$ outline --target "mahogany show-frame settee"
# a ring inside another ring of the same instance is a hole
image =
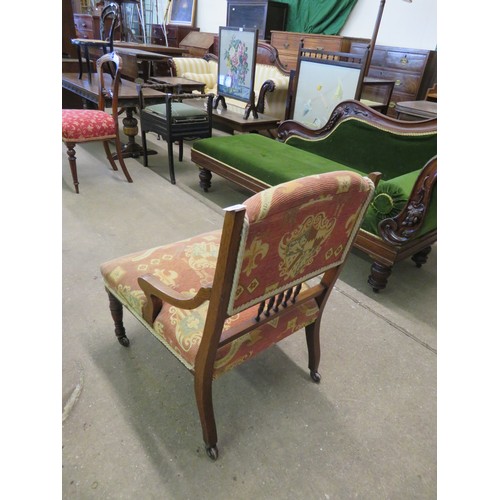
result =
[[[426,262],[432,246],[437,240],[437,118],[423,121],[400,121],[382,114],[357,101],[349,100],[341,103],[334,109],[327,124],[321,129],[312,130],[292,120],[283,121],[278,128],[278,140],[256,134],[215,137],[193,141],[191,159],[199,168],[200,185],[206,192],[210,187],[213,172],[255,193],[288,180],[335,170],[351,170],[364,175],[376,171],[383,174],[354,243],[355,247],[368,255],[372,261],[368,283],[375,292],[385,288],[394,265],[410,256],[419,268]]]

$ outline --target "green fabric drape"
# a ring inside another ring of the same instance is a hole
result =
[[[289,5],[286,30],[293,32],[313,33],[320,34],[337,35],[345,23],[357,0],[279,0]]]

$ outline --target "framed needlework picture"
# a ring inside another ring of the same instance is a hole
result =
[[[217,90],[219,96],[227,97],[253,104],[253,93],[255,74],[256,54],[258,39],[258,30],[233,27],[219,27],[219,53],[218,76]]]
[[[167,24],[194,26],[195,21],[196,7],[196,0],[171,0],[167,15]]]

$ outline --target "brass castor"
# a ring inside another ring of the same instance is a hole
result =
[[[218,456],[218,450],[217,445],[213,445],[215,446],[206,447],[206,451],[209,458],[214,461],[217,460]]]
[[[321,377],[319,373],[318,372],[310,371],[310,375],[312,379],[315,383],[319,383],[321,379]]]

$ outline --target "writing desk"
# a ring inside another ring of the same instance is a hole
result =
[[[139,98],[135,83],[122,78],[120,86],[118,105],[126,109],[126,115],[123,121],[123,132],[128,138],[128,142],[123,148],[123,156],[137,158],[143,154],[143,150],[141,146],[135,142],[135,138],[138,134],[138,122],[133,113],[134,108],[139,105]],[[80,79],[78,73],[62,73],[62,88],[67,90],[83,98],[86,102],[83,107],[88,107],[88,102],[95,104],[99,102],[97,76],[91,81],[84,79]],[[165,102],[165,93],[152,89],[144,89],[143,96],[149,104],[157,104]],[[112,80],[110,75],[105,75],[105,87],[110,89]],[[111,97],[106,97],[106,105],[111,105]]]

